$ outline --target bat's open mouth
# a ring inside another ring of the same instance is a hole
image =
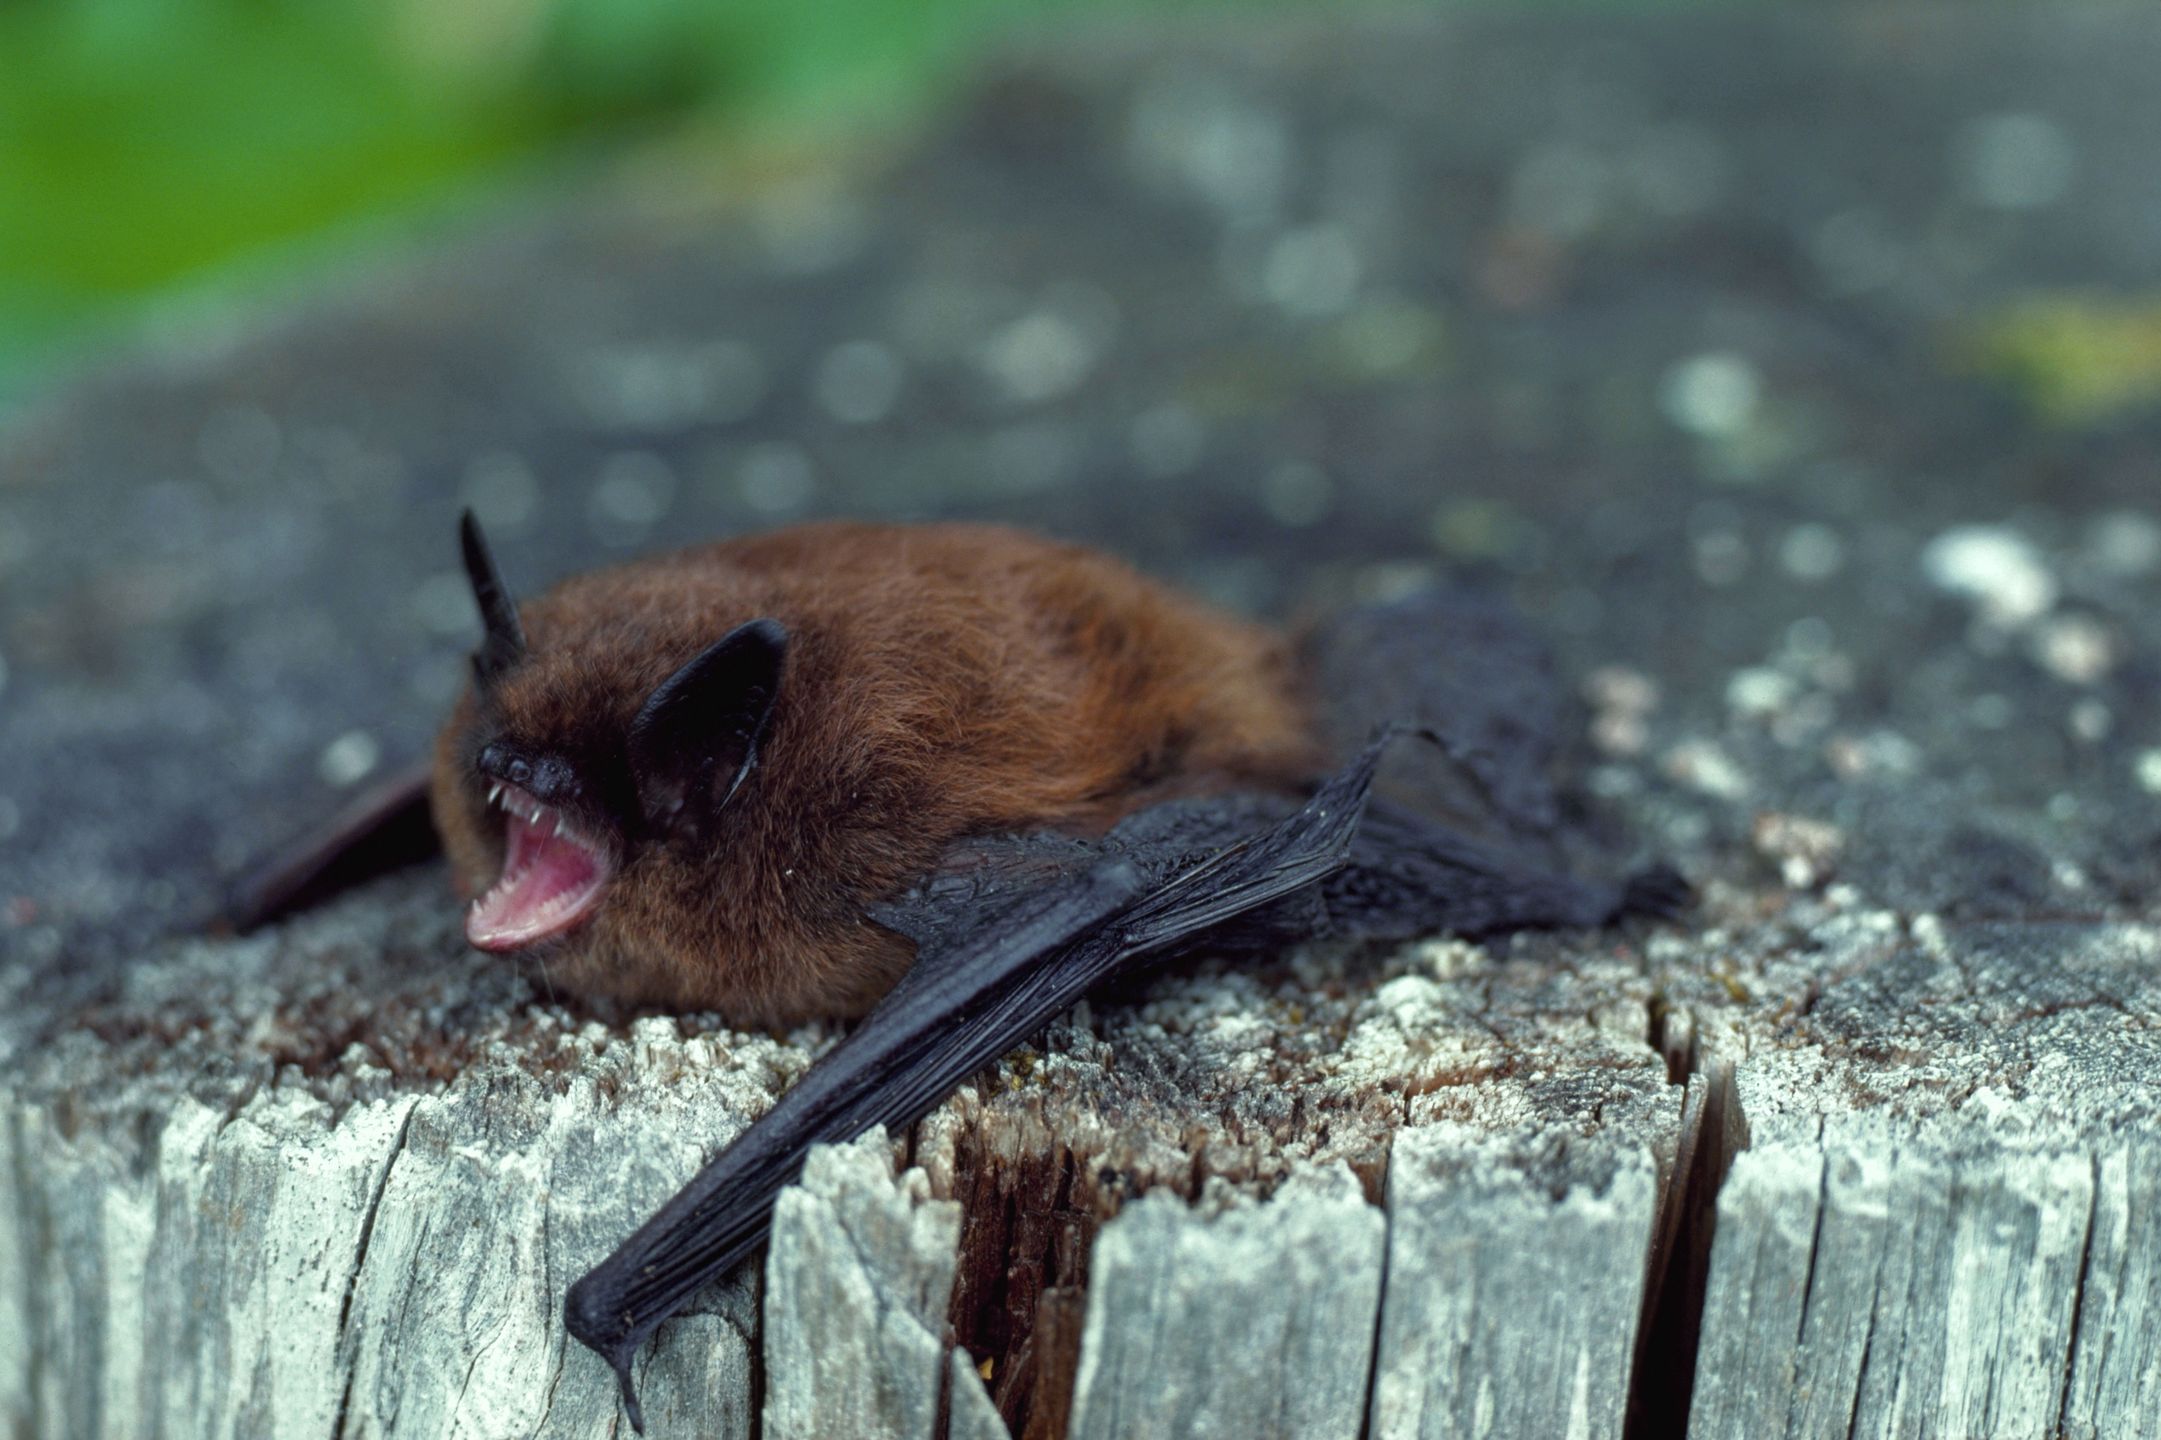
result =
[[[466,918],[466,937],[476,948],[493,952],[512,951],[567,931],[591,914],[612,874],[613,864],[606,847],[574,826],[561,810],[542,802],[520,787],[504,784],[491,787],[490,802],[506,813],[505,857],[500,879],[471,905]]]

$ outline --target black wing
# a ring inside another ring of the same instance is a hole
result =
[[[1664,909],[1663,882],[1602,887],[1523,865],[1510,854],[1403,811],[1367,815],[1367,797],[1389,737],[1384,734],[1302,804],[1276,796],[1240,795],[1171,803],[1138,813],[1097,842],[1043,834],[988,838],[960,846],[947,867],[874,917],[918,941],[917,961],[856,1030],[610,1257],[571,1287],[564,1310],[569,1331],[617,1370],[631,1422],[642,1429],[630,1364],[645,1339],[697,1291],[744,1259],[764,1241],[777,1192],[796,1177],[812,1144],[851,1140],[873,1127],[913,1124],[976,1070],[1023,1042],[1094,987],[1136,963],[1204,940],[1211,948],[1261,949],[1316,935],[1388,941],[1447,930],[1462,933],[1602,923],[1628,908]]]
[[[427,807],[428,764],[414,763],[366,790],[320,828],[296,839],[249,870],[229,891],[221,913],[224,927],[243,933],[298,910],[307,908],[354,884],[432,855],[440,848]]]
[[[960,871],[945,871],[879,917],[921,941],[916,963],[864,1022],[602,1264],[573,1284],[564,1307],[569,1331],[616,1369],[632,1424],[643,1431],[630,1364],[645,1339],[695,1292],[740,1262],[764,1241],[777,1191],[795,1178],[811,1145],[853,1139],[876,1125],[903,1126],[923,1116],[970,1075],[1035,1032],[1120,968],[1309,889],[1345,862],[1380,750],[1376,744],[1291,813],[1257,830],[1245,805],[1198,803],[1160,807],[1147,825],[1123,827],[1099,843],[1022,836],[963,849]]]

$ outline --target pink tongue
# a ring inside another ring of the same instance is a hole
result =
[[[508,817],[507,849],[502,878],[469,909],[466,923],[467,939],[479,949],[497,951],[516,949],[571,928],[593,907],[608,877],[600,856],[552,830],[552,823],[545,818],[539,827],[516,815]]]

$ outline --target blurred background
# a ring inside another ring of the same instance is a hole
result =
[[[778,164],[791,148],[863,145],[923,121],[987,53],[1016,39],[1055,43],[1060,32],[1194,20],[1264,25],[1301,13],[1347,18],[1405,11],[1400,0],[938,0],[721,0],[697,5],[644,0],[17,0],[0,7],[0,406],[149,320],[187,325],[191,308],[306,280],[341,257],[369,253],[652,146],[709,152],[676,172],[739,185],[746,153]],[[2161,310],[2104,318],[2055,295],[1968,336],[1967,359],[1996,372],[2051,412],[2082,416],[2161,391]],[[1422,8],[1589,13],[1750,11],[1780,8],[1752,0],[1486,0]],[[2010,191],[2048,185],[2058,138],[2015,127],[1994,137]],[[2057,9],[2111,10],[2106,1]]]
[[[1356,0],[744,0],[119,0],[13,0],[0,7],[0,400],[159,306],[286,281],[335,256],[396,240],[646,144],[758,149],[856,142],[921,118],[986,49],[1019,34],[1153,17],[1382,8]]]
[[[16,0],[0,9],[0,404],[149,316],[307,276],[311,265],[411,236],[645,146],[687,146],[728,154],[856,143],[923,119],[983,55],[1001,43],[1141,21],[1270,20],[1298,12],[1386,14],[1404,7],[1375,0],[847,0],[807,6],[787,0],[477,0],[449,5],[422,0]],[[1976,336],[1975,356],[2057,411],[2085,414],[2161,388],[2161,315],[2149,310],[2107,323],[2057,298]],[[1477,10],[1714,11],[1771,8],[1752,0],[1486,0]],[[2007,133],[1998,146],[2048,170],[2054,136]]]
[[[461,507],[482,516],[516,590],[661,547],[819,516],[993,518],[1104,547],[1224,605],[1290,622],[1439,580],[1500,589],[1549,637],[1593,722],[1586,794],[1688,865],[1745,867],[1759,809],[1834,817],[1901,906],[1952,904],[1961,873],[2029,898],[2139,892],[2161,855],[2161,190],[2161,12],[2149,4],[1450,4],[948,0],[0,0],[0,873],[0,900],[26,898],[15,935],[61,960],[93,929],[124,942],[161,929],[269,845],[419,753],[465,681],[475,618],[451,538]]]

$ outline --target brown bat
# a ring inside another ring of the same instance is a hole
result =
[[[1101,555],[991,526],[899,527],[831,522],[713,544],[575,578],[513,612],[469,523],[466,552],[490,613],[489,646],[437,745],[431,806],[460,890],[473,897],[466,934],[483,951],[549,950],[553,980],[572,991],[679,1009],[715,1010],[748,1027],[863,1014],[909,966],[913,944],[865,918],[868,907],[930,872],[960,837],[1036,828],[1099,834],[1127,813],[1172,796],[1247,787],[1288,791],[1325,769],[1282,641],[1255,626],[1206,609]]]
[[[1686,890],[1662,869],[1617,887],[1575,881],[1551,867],[1553,698],[1545,661],[1501,606],[1462,592],[1438,592],[1342,617],[1297,654],[1282,636],[1203,606],[1099,554],[991,526],[822,524],[694,548],[575,578],[518,608],[469,514],[460,539],[485,628],[472,686],[440,735],[426,791],[477,948],[546,957],[554,981],[581,994],[720,1013],[742,1025],[827,1016],[868,1018],[566,1298],[569,1329],[615,1366],[635,1426],[630,1360],[659,1322],[763,1241],[772,1201],[813,1145],[912,1121],[1111,974],[1180,949],[1259,950],[1318,935],[1373,939],[1603,923],[1626,911],[1670,912]],[[418,779],[375,799],[244,894],[235,917],[247,925],[290,907],[336,861],[419,806]],[[1363,742],[1380,721],[1436,741],[1438,764],[1398,787],[1413,806],[1367,802],[1388,732]],[[1491,835],[1460,829],[1463,786],[1464,779]]]

